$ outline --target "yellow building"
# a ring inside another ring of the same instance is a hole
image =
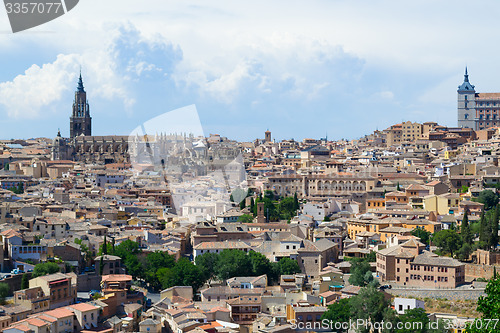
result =
[[[459,150],[446,150],[444,153],[444,158],[447,159],[451,159],[456,158],[457,154],[458,156],[460,152]]]
[[[356,235],[361,232],[367,231],[370,232],[374,232],[380,234],[380,230],[391,226],[390,220],[384,221],[386,220],[349,220],[347,223],[347,228],[348,234],[351,239],[355,239]]]
[[[417,219],[413,220],[409,220],[403,221],[402,222],[401,226],[404,228],[411,229],[412,230],[417,228],[424,229],[432,233],[437,232],[441,230],[441,223],[428,220],[424,219]]]
[[[367,212],[376,211],[381,209],[385,209],[385,198],[372,198],[366,200],[366,210]]]
[[[436,212],[440,215],[447,215],[454,212],[458,210],[459,204],[461,199],[459,194],[446,193],[441,195],[428,195],[423,198],[424,208],[427,211],[432,211]]]

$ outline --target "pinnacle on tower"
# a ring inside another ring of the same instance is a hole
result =
[[[81,72],[80,70],[80,74],[78,84],[77,90],[80,92],[85,92],[83,84],[83,82]]]

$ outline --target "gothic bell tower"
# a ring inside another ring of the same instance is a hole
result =
[[[70,118],[70,138],[74,138],[81,135],[91,136],[91,122],[90,111],[88,102],[86,98],[86,93],[84,89],[82,77],[80,73],[77,89],[75,92],[75,97],[73,105],[72,115]]]

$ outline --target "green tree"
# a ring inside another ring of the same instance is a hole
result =
[[[293,197],[285,197],[279,202],[278,206],[279,214],[281,219],[289,220],[295,216],[296,214],[296,205]]]
[[[243,223],[252,223],[253,221],[253,216],[249,214],[244,214],[240,216],[237,221]]]
[[[397,184],[397,188],[396,189],[397,191],[401,191],[401,187],[399,181]]]
[[[380,323],[384,318],[387,313],[387,309],[390,304],[385,298],[383,293],[372,286],[362,288],[357,295],[350,298],[351,318],[362,319]],[[370,332],[369,328],[362,327],[359,331],[363,333]]]
[[[9,296],[10,290],[9,284],[1,282],[3,283],[0,283],[0,302],[3,303],[4,303],[7,296]]]
[[[293,198],[294,200],[294,207],[295,211],[296,211],[300,209],[300,204],[299,204],[297,192],[296,191]]]
[[[330,323],[332,323],[331,327],[333,328],[333,332],[343,332],[343,329],[336,330],[334,329],[337,322],[342,323],[348,322],[351,317],[351,311],[350,302],[349,298],[344,298],[328,306],[328,310],[321,315],[321,321],[326,320]]]
[[[433,244],[439,247],[443,251],[453,256],[456,251],[461,248],[461,241],[460,237],[455,230],[447,229],[438,232],[434,234],[432,238]]]
[[[267,257],[262,254],[258,252],[252,251],[250,251],[248,255],[249,256],[252,268],[252,275],[258,276],[266,274],[270,277],[272,272],[272,267],[271,263]]]
[[[461,232],[460,230],[462,242],[465,244],[472,245],[473,241],[473,238],[471,230],[469,225],[468,218],[468,211],[466,210],[464,214],[463,220],[461,226]]]
[[[373,279],[373,275],[371,274],[371,270],[369,262],[365,260],[356,259],[356,260],[350,260],[351,266],[350,270],[351,274],[349,278],[349,283],[352,285],[359,286],[363,287],[370,283]]]
[[[254,203],[254,198],[252,197],[250,201],[250,212],[254,213],[252,212],[254,212],[255,201]],[[256,216],[256,214],[253,215]]]
[[[23,274],[21,282],[21,289],[25,289],[29,288],[29,283],[30,277],[29,279],[29,274],[25,273],[26,274]]]
[[[495,322],[492,321],[488,328],[485,320],[500,320],[500,276],[495,274],[489,281],[487,285],[485,290],[486,296],[479,297],[477,309],[478,312],[482,313],[481,319],[477,319],[467,327],[466,331],[469,333],[481,333],[498,332],[498,327],[493,327],[497,325],[491,325]]]
[[[175,286],[192,286],[194,291],[197,291],[205,282],[202,276],[201,270],[186,258],[180,258],[177,262],[174,267],[170,268],[162,268],[159,278],[161,282],[163,288],[167,288]]]
[[[274,192],[270,190],[266,190],[264,194],[264,198],[266,198],[272,201],[276,200],[275,199],[275,195]]]
[[[256,204],[254,205],[254,209],[253,213],[255,217],[257,214],[257,203],[262,202],[264,203],[264,212],[265,216],[269,218],[270,221],[275,221],[279,220],[280,216],[275,204],[269,197],[265,197],[263,198],[259,198],[256,200]]]
[[[409,309],[405,311],[405,313],[399,316],[399,321],[403,324],[401,329],[398,329],[398,333],[427,333],[428,331],[430,321],[425,311],[421,308],[415,308],[413,309]]]
[[[44,263],[40,263],[36,265],[35,264],[34,270],[32,275],[32,279],[37,277],[56,273],[60,271],[60,267],[55,263],[51,262],[48,262]]]
[[[156,251],[147,254],[145,261],[143,271],[144,277],[146,282],[154,289],[159,289],[161,286],[161,281],[158,279],[157,272],[160,268],[170,268],[174,267],[176,263],[174,257],[163,251]]]
[[[251,267],[251,262],[249,256],[245,252],[238,250],[229,250],[227,249],[222,251],[219,255],[219,259],[216,264],[215,269],[216,273],[219,278],[224,280],[228,279],[232,277],[244,276],[248,276],[252,275]]]
[[[481,203],[484,204],[484,208],[485,210],[489,210],[496,206],[498,203],[498,195],[492,191],[490,190],[483,190],[479,195],[477,199],[476,200]]]
[[[416,227],[418,228],[413,229],[411,232],[412,235],[418,237],[423,244],[428,245],[429,245],[429,241],[431,234],[430,232],[422,228]]]
[[[490,228],[490,224],[487,218],[484,209],[482,213],[481,212],[480,223],[479,221],[480,226],[479,239],[481,248],[486,249],[488,248],[489,240],[491,233]]]
[[[215,271],[217,263],[219,259],[219,255],[216,253],[207,253],[200,255],[196,256],[195,260],[196,266],[200,268],[200,271],[205,281],[206,281],[212,278],[216,275]]]
[[[103,276],[104,267],[105,263],[104,265],[104,256],[102,256],[104,255],[100,256],[99,269],[99,275]]]
[[[280,259],[277,264],[279,269],[279,274],[282,275],[291,275],[296,274],[301,272],[301,270],[296,260],[291,259],[287,257],[283,257],[285,258]]]
[[[130,240],[126,240],[115,246],[115,255],[125,260],[128,256],[132,255],[136,255],[140,253],[141,251],[138,243]]]
[[[498,234],[499,224],[500,209],[500,205],[497,204],[494,209],[493,208],[494,213],[490,221],[490,225],[491,235],[489,238],[489,244],[488,244],[490,248],[494,249],[497,247],[499,240]]]
[[[135,278],[144,278],[145,276],[145,272],[144,267],[137,257],[137,255],[130,255],[125,258],[124,262],[123,262],[127,270],[127,272]]]
[[[457,252],[457,256],[460,260],[465,261],[469,259],[471,252],[472,254],[472,248],[470,244],[464,243],[461,247]]]
[[[106,235],[104,236],[103,247],[103,254],[106,255],[108,254],[108,247]]]

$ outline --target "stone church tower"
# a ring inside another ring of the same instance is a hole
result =
[[[79,81],[75,95],[75,99],[73,105],[73,110],[72,115],[70,118],[70,138],[72,139],[83,134],[85,136],[91,136],[91,122],[90,111],[88,102],[86,98],[86,93],[84,89],[81,73],[80,74]]]
[[[476,112],[476,94],[475,87],[469,81],[469,77],[468,72],[466,67],[463,83],[459,86],[457,91],[458,101],[458,127],[467,128],[471,128],[477,131]]]

